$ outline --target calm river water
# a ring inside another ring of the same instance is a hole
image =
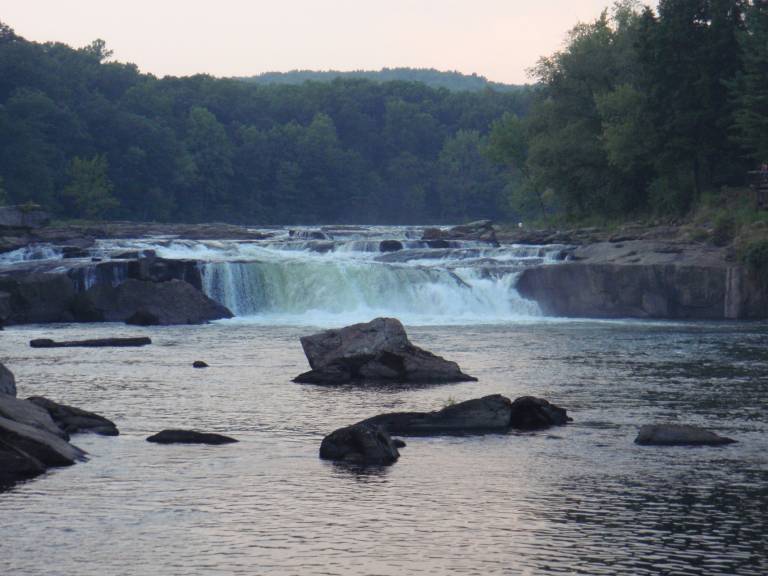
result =
[[[293,384],[291,378],[308,368],[297,338],[316,328],[245,324],[231,321],[198,327],[133,328],[120,325],[17,327],[0,332],[0,359],[16,373],[20,397],[40,394],[114,418],[122,433],[117,439],[82,435],[73,440],[92,455],[90,462],[55,471],[0,495],[0,574],[26,575],[411,574],[765,575],[768,570],[768,325],[538,321],[484,325],[407,327],[414,343],[455,360],[480,382],[426,387],[332,388]],[[320,438],[334,429],[384,411],[437,409],[448,403],[494,393],[541,396],[569,409],[574,424],[541,433],[410,439],[398,463],[388,469],[357,469],[318,460]],[[632,444],[639,425],[659,420],[702,424],[740,441],[722,448],[652,448]],[[141,349],[31,350],[26,342],[39,336],[61,339],[147,334],[155,344]],[[167,427],[193,427],[232,435],[242,442],[228,446],[161,446],[145,443],[145,436]],[[190,364],[200,358],[212,367],[195,371]]]

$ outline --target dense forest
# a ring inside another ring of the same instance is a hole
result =
[[[540,60],[532,73],[543,88],[529,115],[522,120],[511,116],[491,134],[497,158],[515,168],[524,176],[520,186],[513,191],[512,205],[524,213],[559,212],[575,218],[592,215],[623,218],[648,214],[681,215],[692,209],[707,194],[728,194],[727,186],[744,186],[748,171],[768,158],[768,3],[764,0],[660,0],[656,12],[631,1],[620,2],[594,22],[575,26],[563,51]]]
[[[454,71],[441,71],[433,69],[409,68],[385,68],[378,71],[361,70],[353,71],[332,71],[295,70],[288,72],[268,72],[253,76],[241,78],[245,81],[263,84],[301,84],[307,81],[331,81],[337,78],[361,78],[379,82],[398,81],[419,82],[434,88],[445,88],[452,91],[483,91],[489,88],[498,91],[514,91],[527,89],[523,86],[493,82],[482,76],[475,74],[469,75]]]
[[[747,171],[768,157],[768,0],[661,0],[655,11],[631,0],[623,0],[593,22],[576,25],[562,50],[539,61],[532,71],[536,88],[463,90],[430,87],[422,81],[388,80],[384,71],[374,78],[322,77],[297,84],[199,76],[155,78],[132,65],[114,62],[102,40],[77,50],[63,44],[28,42],[0,23],[0,203],[41,203],[60,217],[187,221],[220,220],[256,224],[338,222],[382,223],[453,222],[484,217],[506,220],[556,214],[572,218],[597,215],[612,218],[651,214],[684,214],[705,195],[745,184]],[[433,71],[410,71],[425,80]]]
[[[4,25],[0,31],[0,173],[2,194],[9,203],[36,202],[64,217],[194,221],[215,220],[262,224],[285,223],[348,222],[385,223],[456,221],[509,214],[505,189],[516,179],[510,170],[489,160],[483,153],[491,124],[505,113],[526,114],[532,92],[452,92],[415,82],[348,79],[292,85],[259,85],[235,79],[219,79],[207,76],[157,78],[139,72],[135,66],[109,61],[110,54],[101,40],[78,50],[62,44],[28,42]]]

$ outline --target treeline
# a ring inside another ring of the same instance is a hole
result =
[[[221,220],[253,224],[339,222],[391,223],[457,221],[484,217],[503,218],[510,215],[507,198],[516,176],[504,166],[493,163],[484,153],[490,125],[505,113],[526,115],[532,92],[452,92],[413,82],[348,79],[292,85],[258,85],[234,79],[218,79],[206,76],[156,78],[140,72],[134,65],[109,62],[110,54],[101,40],[78,50],[62,44],[29,42],[0,24],[0,200],[11,203],[37,202],[62,217],[184,221]]]
[[[385,68],[381,70],[332,71],[295,70],[287,72],[268,72],[253,76],[241,78],[245,81],[263,84],[301,84],[307,81],[331,81],[337,78],[360,78],[380,82],[398,81],[419,82],[434,88],[445,88],[452,91],[483,91],[489,88],[498,91],[516,91],[530,89],[524,86],[492,82],[483,76],[475,74],[463,74],[457,71],[440,71],[435,69],[419,68]]]
[[[643,214],[680,215],[691,209],[706,194],[718,194],[726,186],[744,186],[748,171],[768,158],[768,3],[764,0],[660,0],[656,11],[631,1],[621,2],[594,22],[575,27],[564,50],[540,61],[533,72],[543,89],[529,116],[523,119],[510,115],[497,125],[491,136],[493,156],[522,174],[521,185],[512,191],[513,205],[526,214],[561,212],[573,217],[591,216],[624,217]]]

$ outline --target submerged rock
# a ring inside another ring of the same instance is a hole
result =
[[[207,362],[197,360],[199,361],[194,361],[192,365],[193,367],[194,368],[206,368],[210,366],[206,363]]]
[[[72,347],[138,347],[148,345],[152,343],[150,337],[130,337],[128,338],[111,338],[71,341],[55,341],[51,339],[34,339],[30,341],[30,346],[34,348],[49,348]]]
[[[88,432],[108,436],[116,436],[120,434],[114,422],[102,416],[79,408],[57,403],[47,398],[40,396],[34,396],[26,399],[47,412],[59,428],[68,434],[84,433]]]
[[[635,444],[646,445],[668,446],[683,445],[708,445],[713,446],[733,443],[737,440],[721,436],[709,430],[695,426],[678,424],[655,424],[642,426],[635,440]]]
[[[367,465],[390,465],[397,461],[399,454],[397,446],[389,434],[383,427],[363,422],[334,431],[322,440],[319,453],[321,459],[325,459]]]
[[[230,318],[234,315],[224,306],[209,298],[188,282],[181,280],[173,280],[157,282],[129,279],[115,288],[110,285],[98,285],[79,295],[74,308],[76,319],[88,321],[131,321],[138,324],[161,325],[186,324],[199,324],[218,319]]]
[[[10,395],[15,397],[17,393],[15,378],[12,372],[1,363],[0,364],[0,394]]]
[[[402,325],[396,318],[377,318],[370,322],[357,324],[338,329],[334,329],[301,338],[301,343],[312,370],[295,377],[294,382],[322,384],[341,384],[351,382],[385,382],[420,383],[473,381],[477,379],[462,372],[457,364],[415,346],[409,341]]]
[[[166,429],[145,439],[149,442],[164,444],[181,443],[188,443],[218,445],[239,442],[236,439],[216,433],[208,433],[190,430],[170,429]]]

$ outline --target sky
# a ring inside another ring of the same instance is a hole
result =
[[[3,0],[0,20],[30,41],[60,41],[77,48],[101,37],[118,61],[135,63],[142,71],[161,76],[206,73],[218,76],[247,76],[269,71],[379,69],[385,67],[415,67],[476,73],[498,82],[523,83],[531,80],[525,72],[541,57],[560,49],[568,31],[578,22],[593,21],[612,0],[213,0]]]

